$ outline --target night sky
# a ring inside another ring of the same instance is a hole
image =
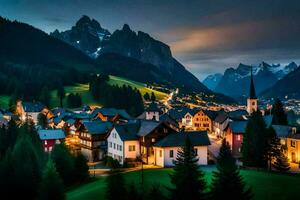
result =
[[[69,29],[83,15],[87,15],[98,20],[103,27],[108,29],[112,32],[116,29],[121,28],[124,23],[128,23],[132,29],[146,32],[158,39],[170,45],[174,56],[201,80],[208,74],[219,72],[223,72],[224,68],[235,66],[241,62],[247,64],[256,64],[262,61],[285,64],[294,61],[300,65],[300,0],[205,0],[190,1],[176,0],[51,0],[0,0],[0,15],[12,20],[16,19],[30,24],[43,30],[48,33],[56,29],[62,30]]]

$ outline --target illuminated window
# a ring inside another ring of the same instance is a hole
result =
[[[155,138],[152,138],[151,141],[154,142],[155,142]]]
[[[239,134],[237,137],[238,142],[239,141],[241,140],[241,136]]]
[[[291,140],[291,147],[295,147],[296,146],[296,142],[293,140]]]
[[[129,145],[129,151],[135,151],[135,145]]]

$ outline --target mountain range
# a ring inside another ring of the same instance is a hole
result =
[[[131,30],[129,26],[125,24],[122,29],[117,30],[112,33],[101,27],[97,21],[84,16],[69,30],[62,32],[56,30],[50,35],[28,24],[10,20],[0,17],[0,85],[11,85],[0,93],[6,95],[18,94],[21,90],[23,95],[32,96],[32,98],[39,96],[43,88],[54,89],[59,84],[73,84],[77,81],[82,82],[87,81],[87,75],[91,73],[99,73],[103,72],[112,75],[118,75],[127,78],[145,83],[158,83],[173,88],[180,88],[183,93],[195,93],[214,94],[218,100],[228,102],[233,102],[232,99],[221,94],[214,93],[205,86],[191,73],[173,57],[169,46],[153,38],[148,34]],[[33,87],[34,95],[29,94],[28,88]],[[24,87],[28,81],[30,84]]]
[[[121,30],[116,30],[112,33],[101,27],[100,23],[93,19],[91,19],[87,16],[82,16],[70,30],[60,32],[56,30],[50,34],[50,35],[67,43],[79,49],[87,55],[95,59],[107,73],[114,75],[120,75],[134,80],[141,81],[141,77],[146,77],[147,80],[155,83],[162,83],[175,86],[189,92],[196,92],[211,93],[213,92],[203,85],[200,81],[172,56],[172,53],[168,45],[153,38],[148,34],[141,31],[135,32],[125,23]]]
[[[298,67],[296,63],[292,62],[287,65],[274,64],[270,64],[263,62],[258,65],[252,66],[243,64],[239,64],[237,68],[229,68],[225,70],[224,74],[216,74],[208,76],[203,82],[206,86],[216,92],[222,93],[226,95],[235,97],[248,96],[250,79],[251,67],[254,76],[254,80],[257,94],[263,93],[265,91],[275,85],[278,81],[282,79],[290,73],[293,73]]]

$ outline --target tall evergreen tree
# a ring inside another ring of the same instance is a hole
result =
[[[52,160],[50,158],[49,161],[47,163],[46,168],[43,173],[42,181],[41,182],[39,191],[39,195],[38,199],[41,200],[63,200],[65,199],[64,186],[62,181],[58,173]]]
[[[273,112],[271,112],[273,116],[272,123],[272,124],[281,125],[288,125],[287,115],[284,110],[282,102],[278,99],[276,99],[274,105],[273,103],[272,111]]]
[[[246,184],[240,174],[238,168],[236,164],[236,159],[232,155],[229,144],[224,140],[222,141],[222,145],[220,149],[219,155],[217,159],[217,171],[213,172],[213,178],[211,188],[211,199],[214,200],[232,199],[233,200],[248,200],[252,198],[251,190],[246,188]],[[233,193],[234,190],[234,195]]]
[[[106,200],[126,200],[127,194],[125,183],[123,176],[121,173],[115,173],[117,174],[112,174],[107,177],[106,180],[107,184],[106,187]]]
[[[143,96],[145,101],[149,101],[150,100],[150,96],[148,92],[146,92]]]
[[[284,155],[285,154],[281,151],[279,155],[277,156],[273,165],[274,168],[279,171],[284,172],[289,171],[290,167],[288,160],[288,158]]]
[[[156,101],[156,97],[153,91],[151,94],[151,98],[150,98],[152,102]]]
[[[272,126],[267,129],[268,135],[268,147],[267,152],[268,166],[270,171],[272,167],[272,162],[274,161],[276,157],[280,156],[281,150],[281,145],[280,140],[277,136],[276,132],[275,131],[272,127]]]
[[[243,140],[242,153],[243,159],[243,163],[245,166],[258,167],[267,168],[268,164],[267,153],[269,147],[268,146],[268,135],[265,122],[259,110],[258,112],[253,112],[247,124],[246,129]]]
[[[75,155],[74,162],[74,174],[76,174],[76,178],[78,182],[83,182],[87,180],[88,180],[89,176],[89,167],[88,167],[86,158],[81,154],[80,154],[76,156]]]
[[[185,145],[180,149],[178,151],[176,159],[174,162],[175,166],[174,171],[170,176],[172,185],[173,184],[174,188],[170,188],[171,196],[171,200],[187,200],[185,199],[194,200],[199,200],[207,198],[205,192],[206,187],[206,183],[204,178],[204,174],[199,168],[198,163],[197,165],[198,160],[195,153],[194,149],[189,138],[190,137],[186,137]]]
[[[22,194],[22,198],[27,199],[35,199],[37,195],[37,188],[41,179],[41,164],[39,161],[38,156],[30,139],[28,135],[19,137],[15,146],[12,152],[11,164],[13,173],[12,178],[15,191],[19,191],[15,195]]]
[[[73,182],[75,177],[73,176],[74,170],[74,165],[73,158],[69,151],[65,145],[65,144],[62,143],[60,144],[55,145],[51,153],[51,157],[55,164],[57,171],[62,179],[65,185],[66,186],[70,186]]]

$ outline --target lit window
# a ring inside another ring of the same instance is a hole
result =
[[[47,140],[45,140],[44,144],[47,145]]]
[[[295,147],[296,146],[296,142],[293,140],[291,140],[291,147]]]
[[[129,151],[135,151],[135,145],[129,145]]]
[[[152,138],[151,141],[154,142],[155,142],[155,138]]]
[[[241,140],[241,136],[239,134],[237,137],[238,142],[239,141]]]

